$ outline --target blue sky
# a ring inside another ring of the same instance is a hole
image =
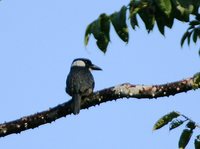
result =
[[[128,44],[123,43],[117,36],[112,26],[111,31],[111,43],[108,47],[108,51],[105,55],[99,51],[96,46],[93,38],[89,41],[89,45],[85,48],[83,42],[84,34],[86,26],[104,12],[109,14],[120,9],[122,5],[127,5],[129,1],[124,1],[106,2],[90,0],[82,1],[66,1],[62,0],[56,1],[39,0],[31,1],[20,0],[16,1],[5,0],[0,2],[0,68],[1,68],[0,87],[1,92],[0,97],[1,104],[0,113],[0,122],[10,121],[28,115],[45,110],[71,99],[64,91],[65,85],[65,80],[69,71],[71,62],[74,58],[81,57],[89,58],[97,65],[104,69],[102,72],[93,72],[96,84],[95,90],[98,90],[126,82],[134,84],[145,84],[149,85],[166,83],[183,79],[191,76],[199,71],[199,65],[200,59],[198,53],[198,46],[193,44],[189,47],[185,45],[182,49],[180,46],[180,38],[188,26],[183,23],[176,21],[172,30],[166,29],[166,36],[164,37],[159,33],[156,26],[152,34],[147,34],[142,23],[140,23],[140,27],[135,32],[129,28],[130,34],[130,40]],[[163,115],[174,110],[181,112],[198,122],[199,120],[199,99],[200,92],[198,90],[173,96],[149,100],[125,99],[109,102],[93,107],[88,110],[82,110],[78,116],[71,115],[60,119],[51,124],[47,124],[35,129],[26,131],[19,134],[14,134],[0,139],[1,148],[9,149],[14,147],[24,149],[46,148],[50,149],[59,148],[71,148],[75,149],[82,148],[92,149],[113,148],[117,149],[150,148],[158,149],[161,148],[177,148],[177,144],[182,128],[169,132],[167,127],[156,132],[152,132],[153,124]],[[193,142],[191,142],[188,148],[193,148]]]

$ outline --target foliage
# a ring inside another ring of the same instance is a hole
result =
[[[96,42],[99,48],[104,52],[106,51],[108,44],[110,40],[109,34],[110,28],[110,18],[105,14],[101,14],[98,19],[93,22],[87,27],[85,35],[85,45],[89,44],[88,43],[90,34],[93,34],[95,39],[98,41]]]
[[[175,19],[184,22],[188,22],[191,14],[197,18],[189,23],[190,26],[186,32],[183,36],[181,42],[182,46],[186,38],[187,38],[189,44],[191,35],[193,33],[193,40],[196,44],[196,40],[200,38],[200,27],[199,23],[200,15],[198,12],[200,1],[198,0],[189,0],[191,1],[185,0],[131,0],[128,6],[122,6],[121,10],[108,15],[104,13],[99,16],[96,20],[89,24],[86,30],[85,35],[85,45],[87,45],[89,40],[91,33],[97,41],[97,45],[101,51],[105,53],[110,40],[109,33],[110,35],[110,24],[112,23],[117,34],[121,40],[127,43],[129,39],[129,34],[126,19],[127,9],[129,13],[129,20],[131,25],[134,30],[139,26],[137,17],[139,16],[143,22],[148,33],[153,30],[156,23],[161,34],[165,36],[165,27],[172,28]]]
[[[128,12],[128,20],[133,30],[136,30],[137,27],[139,27],[138,21],[138,17],[140,17],[145,26],[148,33],[152,32],[156,23],[159,31],[162,35],[165,35],[165,27],[172,29],[175,20],[189,23],[189,27],[183,35],[180,43],[182,47],[186,39],[189,46],[191,39],[195,44],[200,38],[200,16],[199,12],[200,0],[131,0],[128,6],[122,6],[120,10],[109,15],[104,13],[99,16],[96,20],[89,24],[86,30],[85,37],[85,45],[87,45],[89,40],[90,35],[92,34],[96,40],[98,48],[105,53],[108,45],[110,41],[110,25],[112,24],[116,32],[119,37],[123,42],[128,43],[129,39],[129,34],[126,16]],[[178,145],[180,149],[184,149],[190,141],[194,129],[200,128],[196,123],[184,115],[178,112],[173,111],[161,117],[154,125],[153,130],[157,130],[161,128],[169,123],[169,129],[170,131],[175,129],[187,122],[180,136],[179,140]],[[194,84],[193,88],[196,89],[199,85],[200,79],[199,74],[194,75]],[[197,135],[194,141],[194,145],[196,149],[200,149],[200,135]],[[191,21],[190,18],[195,18]]]
[[[153,128],[153,130],[156,130],[161,128],[166,125],[170,122],[175,118],[181,115],[177,112],[173,112],[175,111],[171,112],[165,115],[158,120],[155,124]]]
[[[200,14],[197,14],[195,18],[195,20],[191,21],[189,24],[189,26],[187,30],[184,34],[181,40],[181,46],[183,46],[184,41],[187,39],[188,46],[190,44],[190,40],[192,37],[193,42],[196,43],[198,38],[199,40],[200,38]]]
[[[174,111],[165,115],[158,120],[154,125],[153,130],[156,130],[161,128],[169,123],[170,123],[169,130],[172,130],[180,126],[187,121],[188,122],[185,126],[185,128],[182,132],[179,140],[178,145],[180,149],[184,149],[186,147],[190,140],[193,133],[193,130],[197,128],[200,128],[200,126],[195,122],[186,116],[178,112],[174,112]],[[200,135],[198,135],[194,141],[194,143],[195,149],[199,149],[200,145]],[[180,119],[181,118],[183,119]]]

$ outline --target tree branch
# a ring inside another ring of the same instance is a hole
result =
[[[98,91],[94,92],[93,95],[87,97],[83,99],[82,98],[81,109],[85,109],[95,105],[98,105],[104,102],[105,102],[122,98],[126,97],[127,98],[134,98],[143,99],[147,98],[149,99],[167,96],[174,95],[182,92],[186,92],[193,89],[197,89],[200,88],[200,73],[196,73],[193,77],[179,81],[160,85],[154,85],[150,86],[144,85],[134,85],[127,83],[126,83],[108,88]],[[19,119],[1,124],[0,125],[0,137],[2,137],[15,133],[19,133],[26,130],[35,128],[41,125],[48,123],[50,123],[60,118],[68,115],[72,113],[73,104],[71,100],[69,101],[64,103],[56,106],[45,111],[41,112],[31,115],[23,117]]]

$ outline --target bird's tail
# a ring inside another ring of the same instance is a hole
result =
[[[79,115],[80,110],[81,100],[81,96],[79,94],[75,94],[74,96],[73,94],[73,101],[74,105],[73,114],[77,115],[78,113]]]

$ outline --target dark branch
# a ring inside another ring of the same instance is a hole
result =
[[[186,92],[190,90],[199,88],[200,86],[199,82],[200,74],[195,74],[194,77],[171,83],[169,83],[161,85],[154,85],[150,86],[142,85],[134,85],[127,83],[119,85],[98,91],[94,92],[94,94],[82,100],[81,107],[81,109],[85,109],[95,105],[98,105],[104,102],[105,102],[122,98],[126,97],[127,98],[134,98],[143,99],[147,98],[149,99],[167,96],[174,95],[182,92]],[[0,137],[2,137],[15,133],[19,133],[25,130],[32,129],[44,124],[53,122],[54,121],[60,118],[68,115],[72,113],[72,102],[71,100],[67,102],[66,102],[48,110],[28,116],[23,117],[19,119],[1,124],[0,125]]]

